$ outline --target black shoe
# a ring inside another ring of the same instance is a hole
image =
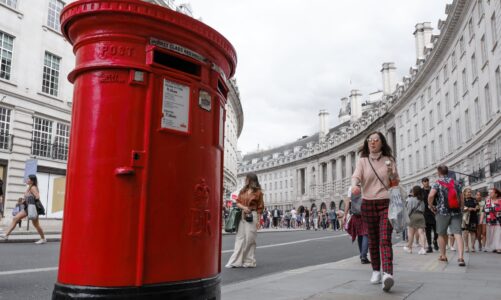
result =
[[[366,258],[361,258],[361,264],[368,264],[371,262]]]
[[[435,243],[434,246],[434,250],[437,251],[439,250],[438,244]]]
[[[426,249],[426,253],[433,253],[433,251],[431,247],[428,247],[427,251]]]

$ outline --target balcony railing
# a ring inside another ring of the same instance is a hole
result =
[[[12,145],[13,135],[8,134],[0,133],[0,149],[12,151]]]
[[[67,160],[68,156],[68,146],[66,145],[47,143],[49,142],[41,141],[36,139],[32,141],[32,145],[31,154],[38,157],[42,157],[60,160]]]
[[[493,161],[493,162],[489,164],[490,169],[490,173],[493,174],[497,174],[495,173],[501,172],[501,159],[497,158]]]

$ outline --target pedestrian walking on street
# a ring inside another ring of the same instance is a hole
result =
[[[7,230],[6,234],[1,236],[0,237],[7,240],[17,224],[24,218],[28,215],[28,203],[39,201],[40,198],[39,191],[37,184],[37,176],[32,174],[28,176],[26,182],[28,186],[27,190],[25,191],[23,204],[24,204],[23,210],[16,214],[13,219]],[[35,219],[31,220],[33,225],[39,234],[40,236],[40,240],[36,241],[35,244],[45,244],[47,241],[44,234],[43,230],[39,223],[39,216]]]
[[[407,200],[406,206],[409,217],[408,231],[409,235],[408,244],[404,247],[404,251],[412,254],[412,248],[413,246],[415,233],[417,232],[418,238],[418,244],[422,247],[418,252],[419,255],[426,255],[425,244],[425,232],[426,224],[424,214],[425,207],[422,189],[418,186],[414,186],[412,189],[412,195]]]
[[[273,226],[276,230],[278,228],[279,222],[281,218],[281,214],[279,209],[275,206],[272,212],[272,218]]]
[[[487,200],[485,206],[484,211],[486,215],[487,231],[487,237],[486,248],[490,251],[496,252],[501,255],[501,191],[496,188],[490,188],[489,191],[489,196]]]
[[[424,177],[421,181],[422,185],[423,198],[425,207],[424,215],[426,224],[425,230],[427,243],[428,247],[426,251],[428,253],[432,253],[434,248],[435,252],[439,250],[437,239],[438,239],[438,235],[436,231],[436,226],[435,215],[430,209],[428,205],[428,197],[431,189],[428,177]],[[433,243],[432,242],[432,232],[433,234]],[[433,204],[436,205],[436,200]]]
[[[368,228],[366,223],[364,222],[360,213],[356,213],[352,210],[351,203],[351,187],[348,192],[348,196],[345,200],[345,210],[344,215],[349,220],[347,226],[347,231],[351,236],[353,243],[357,239],[359,249],[361,264],[369,264],[370,262],[367,256],[368,252],[369,243],[368,238]]]
[[[399,179],[395,161],[392,154],[392,150],[382,132],[374,132],[368,135],[360,151],[360,158],[357,163],[352,179],[351,185],[353,194],[356,195],[362,194],[362,202],[361,213],[363,220],[367,223],[369,236],[369,247],[373,272],[370,281],[373,285],[382,282],[382,290],[389,291],[394,284],[393,273],[393,256],[392,243],[391,239],[393,228],[388,218],[389,196],[388,188],[395,185],[398,185]],[[383,274],[380,273],[382,268]]]
[[[479,217],[476,236],[478,241],[478,248],[481,252],[484,247],[485,249],[486,239],[486,220],[484,212],[485,203],[485,199],[482,198],[482,194],[479,190],[476,193],[476,198],[477,202],[479,205],[479,211],[478,215]]]
[[[332,207],[328,214],[329,216],[330,222],[332,225],[332,229],[333,231],[337,231],[336,221],[337,217],[337,215],[336,211],[334,207]]]
[[[313,223],[313,225],[316,232],[318,229],[318,225],[319,213],[315,205],[313,204],[311,211],[311,216]]]
[[[242,211],[242,215],[236,236],[235,241],[234,251],[225,267],[227,268],[244,267],[256,267],[256,262],[255,255],[257,231],[259,229],[260,225],[259,221],[264,208],[263,194],[258,179],[257,175],[253,173],[250,173],[246,176],[245,185],[240,192],[237,201],[237,205]]]
[[[428,199],[428,204],[431,210],[435,213],[436,217],[437,232],[439,236],[438,240],[440,251],[439,261],[448,262],[446,255],[447,229],[449,227],[450,233],[453,234],[456,244],[458,252],[458,262],[459,266],[465,266],[463,238],[461,233],[462,215],[463,200],[459,193],[455,192],[458,190],[457,184],[448,175],[448,167],[444,165],[440,165],[437,169],[439,178],[432,186]],[[436,207],[433,203],[437,195],[436,203]]]
[[[304,219],[305,219],[304,221],[306,226],[306,230],[310,230],[310,212],[306,207],[305,209],[305,215]]]
[[[479,206],[475,198],[472,197],[472,188],[465,188],[463,192],[464,201],[463,218],[462,226],[464,243],[465,244],[466,252],[475,252],[475,246],[476,234],[478,223],[478,214]],[[471,244],[471,249],[469,248]]]

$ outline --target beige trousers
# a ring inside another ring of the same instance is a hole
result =
[[[257,218],[257,212],[252,212],[253,216],[253,222],[247,222],[242,218],[239,225],[235,240],[235,244],[234,251],[227,264],[236,267],[256,267],[255,251],[256,247],[257,228],[256,227],[258,221]]]

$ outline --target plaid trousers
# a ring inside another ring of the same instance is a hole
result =
[[[373,200],[369,200],[363,199],[361,210],[362,218],[367,224],[368,228],[369,246],[372,268],[375,271],[380,271],[381,267],[381,256],[382,258],[382,267],[384,273],[393,274],[393,262],[392,239],[392,232],[393,228],[388,218],[388,213],[389,199]]]

